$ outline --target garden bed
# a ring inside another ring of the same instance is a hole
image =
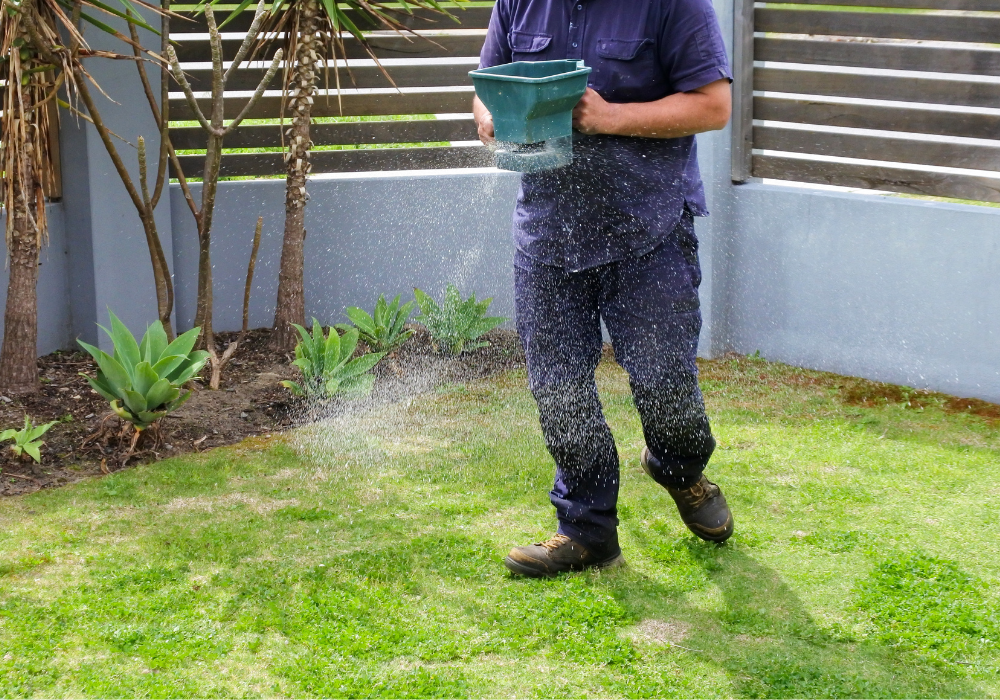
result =
[[[42,464],[20,462],[9,450],[0,450],[0,496],[11,496],[67,484],[85,477],[119,470],[117,442],[91,439],[105,425],[118,423],[105,400],[92,390],[80,373],[96,374],[96,363],[83,352],[55,352],[38,360],[42,389],[36,396],[0,397],[0,427],[20,426],[26,413],[36,425],[55,420],[61,421],[45,434]],[[285,430],[300,422],[315,419],[317,413],[281,385],[282,380],[297,378],[298,370],[290,364],[291,357],[275,354],[268,346],[270,329],[250,331],[223,373],[219,391],[198,388],[186,404],[162,420],[163,449],[137,454],[124,467],[234,443],[249,437]],[[388,402],[445,384],[481,378],[523,365],[523,353],[515,332],[495,328],[484,337],[492,344],[453,359],[436,353],[425,330],[415,325],[416,333],[404,346],[375,366],[376,386],[371,402]],[[238,334],[227,333],[217,335],[222,347]]]

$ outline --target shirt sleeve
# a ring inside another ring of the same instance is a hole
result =
[[[510,17],[510,9],[508,0],[498,0],[494,6],[485,41],[481,51],[479,68],[487,68],[512,62],[512,53],[509,41]]]
[[[660,47],[660,63],[669,80],[673,92],[691,91],[721,79],[733,80],[720,27],[716,14],[709,0],[675,0],[661,28]]]

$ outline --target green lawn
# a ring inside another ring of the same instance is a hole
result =
[[[637,464],[642,438],[622,370],[606,362],[598,372],[602,395],[623,459],[621,537],[628,568],[539,581],[509,578],[501,564],[508,547],[548,536],[554,523],[547,496],[552,471],[522,372],[475,385],[452,386],[370,415],[142,467],[58,490],[0,502],[0,696],[482,696],[995,697],[1000,695],[1000,546],[1000,429],[982,417],[945,413],[940,397],[848,404],[842,379],[745,358],[706,364],[702,381],[720,444],[709,474],[724,487],[737,518],[737,533],[726,547],[706,545],[686,534],[666,493],[645,477]]]

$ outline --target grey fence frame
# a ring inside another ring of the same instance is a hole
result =
[[[982,44],[1000,37],[1000,3],[995,0],[851,0],[859,9],[802,8],[827,4],[827,0],[775,1],[759,4],[737,0],[734,62],[738,68],[733,181],[746,182],[751,176],[987,201],[1000,202],[1000,49]],[[996,14],[969,14],[950,10],[988,10]]]

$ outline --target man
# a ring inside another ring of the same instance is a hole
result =
[[[717,19],[709,0],[497,0],[481,57],[481,68],[516,61],[581,59],[592,68],[588,90],[574,110],[574,162],[568,167],[523,176],[514,221],[516,322],[526,352],[529,386],[537,402],[546,444],[556,463],[555,485],[549,495],[560,521],[557,534],[546,542],[513,548],[504,563],[514,573],[537,576],[624,563],[617,538],[618,454],[599,402],[594,376],[602,348],[601,318],[605,322],[618,360],[627,371],[647,444],[640,457],[644,471],[671,494],[687,527],[704,540],[723,542],[732,534],[733,519],[720,488],[702,474],[715,446],[698,384],[695,357],[701,322],[697,289],[701,278],[692,216],[707,216],[693,134],[723,128],[729,120],[731,77]],[[473,106],[481,139],[493,141],[492,117],[477,98]]]

